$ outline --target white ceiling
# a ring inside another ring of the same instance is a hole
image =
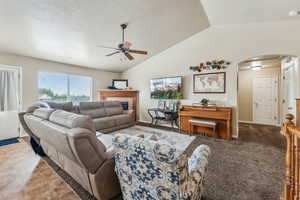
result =
[[[300,20],[300,16],[292,17],[289,16],[289,12],[292,10],[300,10],[300,0],[201,0],[203,6],[209,19],[211,25],[237,24],[253,23],[258,22],[269,22],[283,20]]]
[[[123,71],[166,49],[171,46],[204,29],[209,26],[208,20],[199,0],[104,0],[4,0],[0,0],[0,51],[2,51],[54,61],[114,71]],[[129,26],[126,32],[126,39],[133,44],[132,49],[148,50],[149,56],[134,55],[135,59],[133,62],[120,60],[121,56],[106,57],[105,55],[111,52],[110,50],[99,48],[95,45],[115,46],[121,41],[121,30],[119,25],[125,22],[129,22]]]
[[[0,0],[0,51],[7,52],[65,63],[119,72],[123,71],[142,62],[146,59],[195,34],[205,29],[210,25],[241,24],[259,22],[268,22],[282,20],[300,20],[300,16],[291,17],[287,14],[292,10],[300,10],[300,0],[25,0]],[[133,44],[132,49],[148,50],[149,56],[135,55],[135,61],[129,61],[119,54],[111,57],[106,57],[110,50],[96,47],[96,45],[115,46],[121,41],[121,31],[119,24],[129,21],[129,26],[126,32],[126,40]]]

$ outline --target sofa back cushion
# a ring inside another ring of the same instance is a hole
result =
[[[49,120],[45,120],[32,114],[26,114],[24,117],[25,121],[29,128],[42,142],[42,144],[47,144],[51,145],[54,149],[82,167],[86,169],[91,173],[95,173],[99,168],[103,162],[107,159],[106,152],[106,148],[103,143],[99,141],[96,137],[96,133],[93,127],[92,121],[89,116],[80,115],[68,112],[61,110],[56,110],[50,115]]]
[[[55,109],[64,110],[69,112],[73,112],[74,108],[73,103],[71,102],[62,102],[46,101],[38,101],[33,104],[33,106],[38,107],[51,108],[57,110]]]
[[[108,116],[110,116],[123,114],[123,108],[120,102],[118,101],[105,101],[104,104],[105,109],[107,117]]]
[[[35,135],[42,140],[46,141],[46,142],[54,147],[59,152],[63,154],[70,159],[75,162],[79,164],[69,145],[68,136],[68,131],[69,129],[63,126],[58,125],[48,121],[49,120],[44,120],[40,118],[33,115],[29,114],[25,115],[25,121],[29,128],[33,133]]]
[[[70,129],[75,128],[84,128],[95,132],[93,125],[93,123],[89,116],[83,115],[81,115],[65,111],[61,110],[55,110],[51,115],[49,119],[49,121],[60,125]]]
[[[106,116],[106,114],[104,106],[104,102],[100,101],[98,102],[80,102],[79,107],[80,114],[87,115],[91,117],[92,119],[104,117]]]
[[[47,120],[48,120],[50,116],[55,110],[50,108],[37,108],[39,109],[35,109],[33,112],[33,115],[42,119]]]

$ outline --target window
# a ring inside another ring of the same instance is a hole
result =
[[[73,75],[56,73],[44,72],[38,72],[38,78],[39,100],[44,101],[52,101],[61,102],[70,101],[75,102],[90,101],[92,96],[92,78],[84,76]]]

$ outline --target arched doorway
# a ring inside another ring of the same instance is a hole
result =
[[[280,126],[286,113],[292,113],[295,111],[294,100],[300,94],[299,79],[300,78],[299,61],[297,57],[289,55],[266,55],[262,56],[259,56],[247,59],[238,64],[238,94],[237,92],[238,112],[237,117],[239,123],[261,124],[263,125]]]

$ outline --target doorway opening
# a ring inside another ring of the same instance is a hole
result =
[[[0,65],[0,131],[1,129],[0,136],[0,141],[11,139],[20,137],[20,125],[18,117],[18,113],[21,109],[22,101],[22,95],[21,90],[22,92],[21,83],[21,68],[12,66]]]
[[[300,76],[298,67],[299,65],[299,60],[297,57],[284,55],[269,55],[267,56],[260,56],[248,59],[239,63],[238,66],[238,121],[242,123],[259,124],[263,125],[280,126],[286,114],[290,113],[294,114],[295,110],[295,99],[298,94],[297,82]]]

